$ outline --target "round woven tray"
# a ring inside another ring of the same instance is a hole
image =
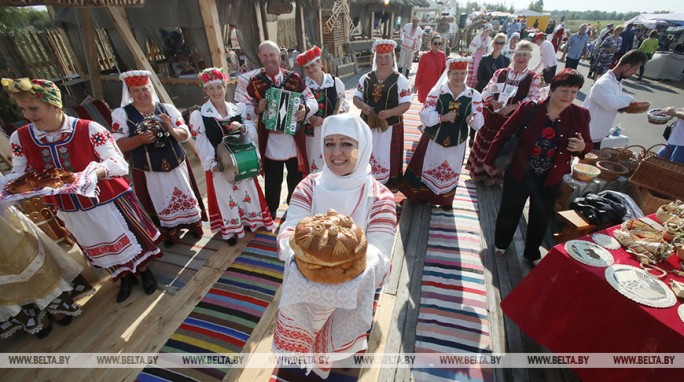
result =
[[[660,113],[662,109],[650,109],[652,110],[648,110],[647,115],[648,122],[652,124],[660,125],[668,123],[673,117],[668,115],[660,114]]]
[[[648,111],[649,107],[650,107],[651,103],[647,101],[639,102],[641,101],[635,101],[631,103],[627,106],[627,107],[623,109],[623,112],[631,114],[645,113],[644,112]]]

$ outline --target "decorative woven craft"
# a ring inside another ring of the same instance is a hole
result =
[[[647,112],[647,118],[649,123],[659,125],[665,124],[669,122],[669,121],[674,117],[669,115],[663,114],[661,114],[661,109],[652,109]]]
[[[605,277],[609,284],[621,294],[630,299],[644,305],[657,308],[665,308],[670,307],[676,304],[677,298],[670,288],[663,282],[650,274],[644,270],[629,265],[619,264],[615,264],[605,269]]]
[[[592,242],[581,240],[571,240],[566,242],[564,247],[570,256],[581,263],[591,266],[600,267],[606,267],[612,265],[614,262],[614,258],[606,249]]]
[[[644,112],[648,111],[649,107],[650,107],[651,103],[647,101],[639,102],[641,101],[634,101],[622,110],[626,113],[633,114],[644,113]]]

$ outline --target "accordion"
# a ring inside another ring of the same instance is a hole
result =
[[[262,116],[262,120],[267,130],[277,131],[292,135],[296,134],[300,125],[296,118],[295,114],[304,103],[304,99],[301,93],[293,92],[277,88],[269,88],[266,93],[267,107]]]

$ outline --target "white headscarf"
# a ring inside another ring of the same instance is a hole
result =
[[[121,73],[118,78],[122,81],[122,92],[121,107],[124,107],[129,104],[133,102],[128,90],[128,87],[125,80],[126,78],[134,76],[144,76],[151,77],[151,72],[144,70],[132,70]],[[150,78],[149,83],[151,87],[152,97],[153,103],[157,103],[160,102],[159,98],[153,85]]]
[[[327,136],[338,134],[346,136],[357,141],[359,154],[356,166],[350,174],[343,176],[338,176],[329,169],[325,162],[320,176],[314,186],[313,205],[312,212],[317,213],[324,213],[328,208],[332,208],[342,214],[351,216],[359,227],[365,230],[369,212],[368,197],[372,190],[372,179],[370,161],[372,145],[372,135],[369,127],[360,117],[349,113],[344,113],[325,118],[322,127],[322,136],[321,140],[322,152],[325,152],[325,140]]]

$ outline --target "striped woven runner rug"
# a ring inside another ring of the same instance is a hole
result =
[[[240,353],[282,282],[283,274],[283,263],[277,258],[276,237],[274,233],[259,231],[233,263],[212,287],[161,349],[159,353],[175,353],[180,352],[210,354],[225,353]],[[230,369],[226,368],[180,369],[166,369],[147,367],[137,376],[136,381],[186,381],[190,380],[207,381],[221,381]]]
[[[484,267],[480,255],[481,247],[477,192],[474,184],[470,182],[467,173],[461,175],[455,197],[452,211],[446,212],[437,208],[433,208],[429,231],[428,245],[424,265],[418,321],[416,332],[416,352],[439,353],[492,353],[492,347],[488,315]],[[494,381],[492,369],[450,369],[433,368],[412,370],[414,381]]]

